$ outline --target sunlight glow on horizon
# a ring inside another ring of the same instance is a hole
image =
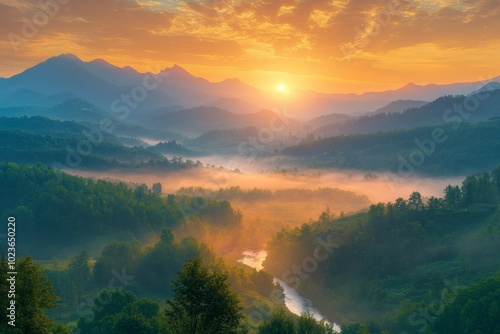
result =
[[[0,43],[0,77],[9,77],[51,57],[70,52],[87,61],[100,58],[120,67],[130,66],[143,73],[146,68],[168,67],[178,64],[192,74],[214,82],[234,78],[262,90],[288,93],[296,89],[326,93],[361,93],[401,88],[411,81],[420,85],[476,81],[480,77],[494,77],[500,75],[500,64],[497,60],[500,53],[500,38],[496,32],[500,29],[500,7],[491,6],[498,0],[485,0],[473,5],[461,0],[411,1],[392,16],[389,24],[373,25],[379,14],[387,10],[385,3],[364,1],[355,6],[348,1],[313,2],[292,1],[285,4],[277,2],[271,6],[262,0],[257,0],[250,3],[237,1],[114,0],[112,7],[108,1],[69,2],[44,26],[39,28],[34,38],[24,38],[22,19],[33,17],[22,0],[0,0],[1,29],[4,36],[13,33],[24,39],[15,49],[8,39]],[[287,82],[284,89],[276,89],[277,82]]]
[[[287,90],[287,86],[283,83],[281,83],[277,85],[276,90],[281,93],[285,93],[289,90]]]

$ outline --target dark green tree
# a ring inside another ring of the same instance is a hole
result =
[[[90,259],[88,254],[86,251],[82,251],[81,253],[74,257],[71,261],[68,266],[68,276],[71,283],[71,303],[77,303],[84,297],[87,290],[90,286],[92,279],[90,264]]]
[[[162,187],[161,183],[157,182],[159,183],[154,183],[152,187],[152,193],[157,195],[161,195],[162,193]]]
[[[161,232],[160,238],[161,242],[168,243],[166,244],[171,244],[174,240],[174,236],[172,230],[168,228],[163,228]]]
[[[167,309],[165,313],[176,333],[196,334],[200,333],[207,334],[231,334],[240,332],[240,323],[243,317],[236,294],[230,290],[227,275],[204,267],[199,257],[188,261],[173,282],[175,295],[173,300],[167,300]]]
[[[137,301],[135,294],[130,291],[124,291],[117,289],[113,291],[105,289],[100,291],[94,300],[92,313],[78,319],[78,329],[80,334],[134,334],[138,333],[145,334],[171,333],[168,327],[167,321],[160,311],[160,307],[158,303],[147,299]]]
[[[319,322],[309,313],[304,313],[298,318],[297,323],[297,334],[334,334],[335,332],[332,325],[327,324],[323,321]]]
[[[41,267],[39,264],[34,264],[31,257],[28,256],[17,260],[16,268],[15,303],[16,312],[15,327],[8,325],[8,321],[12,321],[6,315],[7,302],[9,302],[6,297],[11,283],[6,279],[11,278],[5,273],[9,272],[5,259],[1,259],[0,266],[1,275],[0,290],[2,294],[0,305],[4,308],[0,314],[0,333],[19,333],[50,334],[56,323],[45,314],[45,310],[57,307],[57,297],[51,281],[45,276]]]
[[[280,334],[285,333],[296,334],[296,328],[294,320],[292,316],[285,313],[284,309],[279,309],[273,313],[272,318],[259,327],[259,334]]]
[[[420,211],[424,208],[424,204],[422,200],[421,194],[418,192],[413,192],[410,196],[408,202],[408,206],[411,210]]]
[[[475,203],[477,203],[478,199],[478,180],[476,176],[469,176],[463,181],[462,186],[462,200],[463,206],[469,209],[470,211],[470,207]]]
[[[445,188],[444,193],[445,197],[444,197],[446,208],[450,210],[454,211],[459,209],[462,203],[462,192],[459,186],[453,186],[449,185]]]
[[[452,333],[456,334],[477,333],[500,334],[500,277],[496,276],[478,282],[459,292],[455,300],[440,314],[432,325],[432,333]]]

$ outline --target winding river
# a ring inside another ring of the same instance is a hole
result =
[[[297,315],[300,315],[308,311],[315,319],[319,321],[324,319],[326,322],[330,323],[318,310],[314,308],[311,301],[299,295],[297,291],[286,283],[277,278],[274,278],[274,282],[278,284],[283,288],[285,297],[285,305],[291,312]],[[257,251],[248,250],[243,252],[243,258],[237,261],[258,270],[263,270],[262,262],[267,258],[267,251],[263,250]],[[335,331],[340,332],[340,328],[337,324],[333,324]]]

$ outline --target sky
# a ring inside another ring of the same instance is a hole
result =
[[[193,74],[215,82],[233,77],[264,90],[270,90],[281,84],[291,89],[311,90],[328,93],[358,93],[399,88],[410,82],[421,84],[475,81],[500,76],[500,0],[295,0],[202,0],[198,1],[72,0],[0,0],[0,77],[9,77],[50,57],[71,52],[86,61],[102,58],[117,66],[131,66],[141,72],[149,70],[158,71],[177,63]]]

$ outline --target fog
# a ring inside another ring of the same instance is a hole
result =
[[[256,188],[272,190],[292,188],[314,189],[327,187],[340,189],[367,196],[372,203],[393,201],[399,197],[408,198],[413,191],[419,191],[424,198],[432,196],[442,197],[444,188],[449,184],[459,185],[465,177],[441,178],[415,177],[409,178],[391,174],[374,174],[376,178],[367,180],[364,173],[326,170],[305,170],[292,173],[267,172],[263,173],[240,173],[214,168],[204,168],[174,172],[164,172],[130,173],[119,171],[110,171],[105,173],[76,170],[69,170],[68,173],[81,176],[117,180],[136,183],[144,183],[151,187],[153,183],[160,182],[164,193],[174,193],[182,187],[201,187],[215,190],[228,187],[239,186],[243,189],[252,189]]]

